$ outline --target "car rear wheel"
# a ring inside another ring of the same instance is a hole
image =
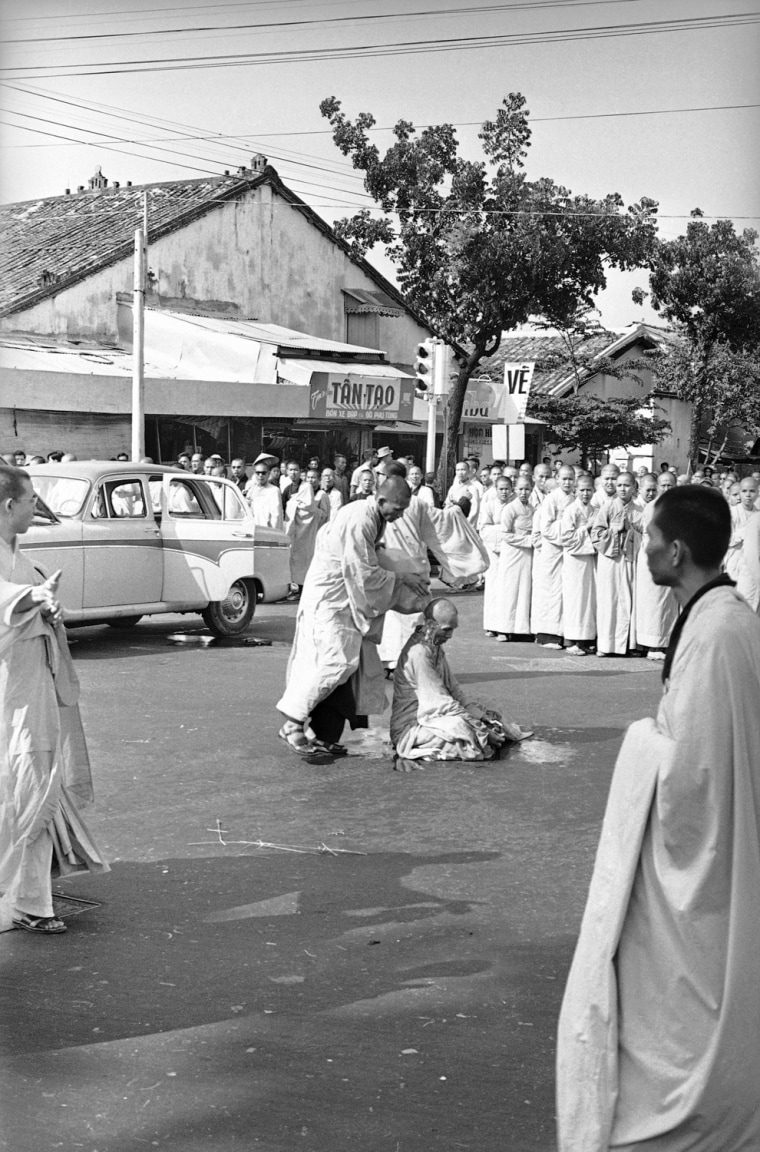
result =
[[[225,600],[209,604],[202,614],[204,621],[209,629],[217,636],[224,637],[239,635],[247,629],[254,615],[256,604],[256,589],[253,583],[240,579],[232,585]]]
[[[113,618],[107,621],[107,624],[111,627],[118,629],[128,629],[133,627],[142,619],[142,615],[134,615],[132,616],[128,616]]]

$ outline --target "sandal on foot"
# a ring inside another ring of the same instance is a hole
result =
[[[345,745],[321,740],[315,737],[311,742],[311,746],[315,751],[335,757],[343,757],[348,755],[348,749]]]
[[[23,913],[19,913],[13,920],[13,924],[18,928],[31,932],[46,934],[62,934],[68,929],[63,921],[55,917],[36,917]]]
[[[293,721],[288,721],[279,729],[278,736],[288,744],[289,748],[302,758],[311,762],[325,759],[325,751],[306,738],[303,726]]]

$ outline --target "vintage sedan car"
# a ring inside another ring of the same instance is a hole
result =
[[[225,479],[199,476],[177,469],[145,464],[95,461],[31,466],[27,469],[39,500],[34,523],[21,542],[22,549],[49,574],[61,568],[60,596],[68,626],[104,622],[116,627],[132,627],[144,614],[200,612],[209,628],[218,636],[235,636],[250,624],[258,600],[269,602],[285,598],[289,587],[289,539],[284,532],[255,525],[239,488]]]

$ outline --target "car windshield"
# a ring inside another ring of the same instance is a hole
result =
[[[52,511],[56,515],[62,517],[74,517],[81,511],[87,496],[90,486],[88,481],[81,478],[50,475],[35,475],[31,477],[33,486],[37,494]]]

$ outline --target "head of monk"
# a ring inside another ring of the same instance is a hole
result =
[[[602,487],[607,496],[611,497],[616,494],[616,484],[619,473],[619,468],[615,465],[606,465],[602,470],[601,476],[602,482]]]
[[[676,487],[676,478],[670,471],[665,471],[660,473],[657,479],[657,494],[670,489]]]
[[[716,490],[697,485],[674,487],[658,496],[652,518],[646,532],[644,546],[648,568],[655,584],[678,588],[695,569],[704,574],[706,580],[717,575],[728,548],[731,534],[731,514],[724,498]]]
[[[740,484],[740,501],[743,508],[748,511],[753,510],[758,497],[758,486],[753,476],[743,478]]]
[[[411,499],[411,490],[405,479],[399,476],[393,475],[387,478],[377,490],[377,506],[381,516],[387,522],[392,522],[400,518],[408,507]]]
[[[496,480],[495,489],[498,502],[503,505],[509,502],[513,494],[512,484],[507,477],[501,476]]]
[[[517,480],[515,487],[515,493],[518,499],[523,505],[527,505],[529,501],[532,489],[532,485],[530,479],[524,475]]]
[[[564,465],[559,468],[557,477],[560,490],[566,495],[570,495],[575,490],[575,470],[570,466]]]
[[[576,496],[585,507],[589,504],[594,493],[594,484],[591,475],[581,475],[578,479],[576,485]]]
[[[652,474],[645,474],[640,476],[638,481],[639,493],[644,503],[651,503],[655,498],[657,494],[657,480]]]
[[[552,471],[550,466],[546,464],[539,464],[534,471],[533,476],[536,487],[543,492],[547,482],[551,475]]]
[[[629,503],[633,498],[635,487],[635,480],[633,474],[626,471],[618,474],[615,484],[615,495],[625,504]]]
[[[451,601],[444,598],[439,598],[429,602],[424,611],[425,625],[428,639],[438,646],[444,644],[451,638],[458,625],[458,610]]]

